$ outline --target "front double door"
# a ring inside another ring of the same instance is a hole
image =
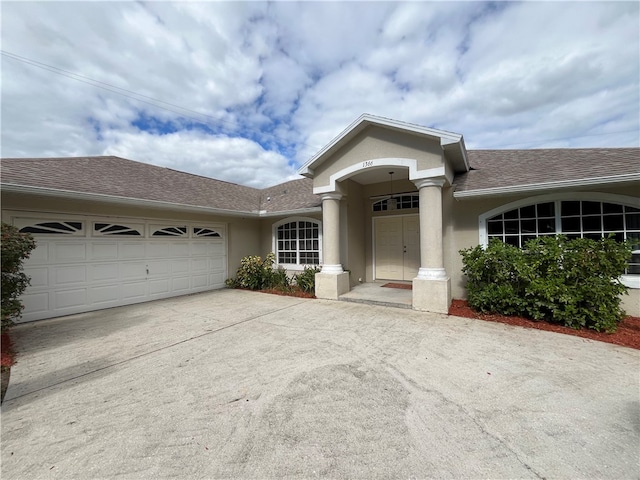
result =
[[[394,280],[411,280],[416,277],[420,266],[419,215],[379,217],[374,219],[375,267],[375,279]]]

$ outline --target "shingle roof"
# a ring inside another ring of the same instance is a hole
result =
[[[258,211],[260,195],[259,190],[235,184],[112,156],[97,157],[2,159],[1,170],[3,184],[10,184],[130,198],[236,211]]]
[[[2,158],[1,169],[1,183],[30,187],[37,187],[50,189],[164,202],[191,206],[211,208],[241,212],[257,212],[264,209],[268,213],[320,206],[320,199],[312,193],[312,180],[303,178],[262,190],[112,156],[95,157],[49,158]]]
[[[321,198],[313,193],[313,179],[304,178],[303,179],[291,181],[268,188],[261,191],[261,209],[266,212],[270,213],[317,207],[321,206]]]
[[[483,150],[467,151],[471,171],[455,176],[456,193],[511,187],[548,184],[552,182],[570,182],[636,175],[640,175],[640,148],[586,148],[584,149],[543,149],[521,150]]]
[[[312,179],[303,178],[260,190],[240,185],[112,156],[96,157],[50,158],[5,158],[1,164],[1,180],[3,185],[12,185],[153,201],[238,212],[264,212],[268,214],[320,207],[321,199],[312,193]],[[472,171],[455,176],[456,195],[471,195],[475,192],[490,193],[497,189],[524,188],[562,182],[585,181],[589,179],[612,179],[632,177],[634,182],[640,178],[640,148],[610,148],[603,149],[478,150],[467,152]]]

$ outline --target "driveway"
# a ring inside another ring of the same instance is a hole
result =
[[[20,354],[2,410],[2,479],[59,478],[301,478],[638,478],[640,442],[639,379],[640,354],[635,350],[564,335],[467,319],[352,303],[290,298],[236,290],[217,291],[17,326],[14,335]]]

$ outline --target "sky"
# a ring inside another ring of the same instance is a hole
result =
[[[36,157],[113,155],[259,188],[298,178],[296,170],[362,114],[372,114],[462,134],[468,149],[513,149],[579,147],[638,147],[640,142],[640,3],[636,2],[184,2],[15,2],[3,0],[1,4],[1,157]]]

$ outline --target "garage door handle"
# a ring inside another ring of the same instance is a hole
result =
[[[407,248],[405,245],[403,248],[403,253],[407,253]]]
[[[149,275],[149,269],[147,264],[146,269],[146,274]]]

